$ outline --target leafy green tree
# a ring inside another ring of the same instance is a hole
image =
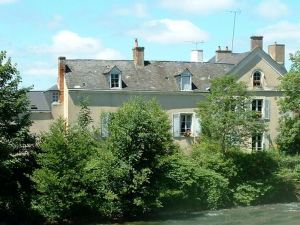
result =
[[[125,168],[127,173],[123,174],[121,185],[118,190],[118,194],[122,207],[122,211],[125,216],[131,215],[132,216],[147,212],[156,207],[161,205],[159,198],[160,183],[166,172],[162,169],[161,162],[162,158],[171,154],[175,148],[170,131],[170,123],[167,115],[154,100],[148,101],[142,98],[134,98],[125,103],[114,115],[110,122],[109,129],[110,134],[107,140],[109,147],[119,162],[120,167]]]
[[[85,210],[89,210],[89,206],[85,182],[84,181],[84,169],[90,156],[97,149],[98,144],[93,132],[88,127],[90,120],[89,111],[83,104],[77,124],[67,127],[65,121],[61,118],[52,124],[49,131],[42,136],[41,141],[41,151],[37,156],[37,160],[39,168],[34,171],[32,178],[36,185],[37,193],[33,201],[33,208],[46,218],[47,221],[52,222],[60,221],[64,219],[72,219]]]
[[[12,63],[10,58],[7,58],[6,53],[2,51],[0,54],[0,185],[0,220],[9,217],[15,220],[19,220],[24,219],[25,211],[29,208],[30,198],[30,194],[32,190],[30,179],[27,177],[31,173],[34,166],[34,162],[32,154],[35,148],[35,141],[34,137],[30,135],[29,130],[31,123],[28,104],[29,104],[26,94],[29,90],[29,88],[19,88],[21,78],[15,64]]]
[[[290,57],[292,64],[289,73],[282,78],[280,88],[283,93],[283,98],[279,100],[280,110],[282,114],[280,121],[280,126],[279,133],[277,141],[279,148],[283,151],[294,154],[296,153],[300,153],[300,53],[299,51]]]
[[[223,76],[213,80],[211,84],[210,92],[208,95],[207,100],[199,103],[198,108],[198,112],[200,116],[202,124],[203,135],[212,140],[217,141],[222,152],[226,152],[229,148],[236,147],[247,146],[247,142],[251,139],[252,135],[256,133],[258,134],[264,132],[264,124],[257,118],[257,114],[251,110],[251,97],[247,92],[246,86],[243,82],[238,82],[231,76]]]

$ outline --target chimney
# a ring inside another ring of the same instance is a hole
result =
[[[264,49],[263,48],[263,36],[252,36],[250,37],[251,41],[251,51],[252,51],[256,48]]]
[[[285,61],[285,45],[283,44],[277,44],[276,41],[273,45],[269,45],[268,48],[268,53],[271,57],[273,59],[278,63],[282,65],[284,65]]]
[[[226,56],[230,53],[232,53],[232,51],[228,49],[228,47],[227,45],[225,50],[222,50],[220,46],[218,46],[218,50],[216,50],[215,63],[216,61],[216,63],[221,61],[222,59],[226,58]]]
[[[65,67],[65,63],[66,57],[62,57],[62,56],[58,58],[58,88],[60,92],[59,97],[60,95],[59,100],[59,102],[62,103],[64,102],[64,83]]]
[[[144,65],[144,47],[139,47],[138,45],[138,41],[136,37],[134,47],[132,50],[133,50],[133,59],[135,66],[138,66],[143,67]]]
[[[203,62],[203,50],[192,50],[191,53],[191,57],[190,61],[193,62]]]

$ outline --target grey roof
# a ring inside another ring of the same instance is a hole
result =
[[[236,65],[237,64],[249,55],[252,52],[247,52],[243,53],[224,53],[220,54],[218,58],[218,62],[216,62],[216,56],[213,57],[207,62],[212,63],[225,63],[232,64]]]
[[[46,90],[49,91],[58,91],[59,90],[57,84],[55,84],[48,89]]]
[[[234,66],[231,64],[221,64],[173,61],[145,61],[145,67],[136,67],[132,60],[99,60],[77,59],[72,60],[68,59],[66,61],[66,84],[69,89],[79,88],[88,89],[92,89],[109,90],[109,84],[107,78],[107,73],[116,66],[122,73],[123,90],[155,91],[180,91],[179,83],[176,76],[188,69],[192,74],[193,90],[198,91],[205,91],[209,84],[209,79],[226,74]]]
[[[45,92],[41,91],[31,91],[27,93],[27,95],[30,101],[30,110],[33,111],[50,111],[50,106],[46,99]]]

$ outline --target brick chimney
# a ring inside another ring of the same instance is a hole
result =
[[[222,59],[226,58],[227,54],[232,53],[232,51],[228,49],[228,46],[226,46],[226,49],[222,50],[220,46],[218,46],[218,50],[216,50],[215,62],[220,62]]]
[[[64,57],[60,56],[58,59],[58,88],[60,92],[59,98],[59,102],[62,103],[64,102],[64,83],[65,67],[65,63],[66,57]]]
[[[283,44],[277,44],[276,41],[273,45],[269,45],[268,48],[268,53],[272,58],[273,59],[278,63],[284,65],[285,61],[285,45]]]
[[[251,43],[251,51],[252,51],[256,48],[264,49],[263,48],[263,36],[252,36],[250,37]]]
[[[135,66],[143,67],[144,65],[144,47],[139,47],[138,45],[138,41],[136,37],[134,47],[132,50],[133,50],[133,59]]]

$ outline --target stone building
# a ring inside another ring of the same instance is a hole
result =
[[[175,140],[183,147],[188,148],[201,133],[201,125],[195,111],[198,102],[204,99],[209,92],[211,79],[228,74],[235,75],[238,81],[244,81],[253,96],[252,109],[260,113],[262,121],[266,123],[269,129],[262,135],[254,137],[252,141],[252,150],[259,150],[266,149],[274,144],[277,132],[279,112],[276,99],[282,95],[277,88],[280,82],[279,78],[286,73],[284,62],[285,46],[277,43],[268,47],[268,54],[263,49],[263,36],[252,36],[250,40],[251,49],[247,52],[241,53],[234,53],[227,48],[222,50],[220,47],[208,62],[203,62],[203,50],[194,50],[191,54],[191,61],[187,62],[181,61],[151,61],[145,60],[145,47],[139,47],[136,39],[133,49],[133,60],[100,60],[78,59],[68,59],[59,56],[58,63],[58,83],[46,91],[33,91],[29,93],[31,104],[32,118],[34,122],[31,128],[32,132],[38,133],[47,130],[51,122],[60,116],[64,117],[68,123],[75,122],[79,111],[81,99],[88,99],[91,115],[95,124],[102,130],[102,135],[106,135],[106,124],[100,119],[100,115],[106,112],[114,112],[121,106],[123,102],[134,96],[143,96],[150,99],[154,97],[168,114],[172,125],[172,133]]]

